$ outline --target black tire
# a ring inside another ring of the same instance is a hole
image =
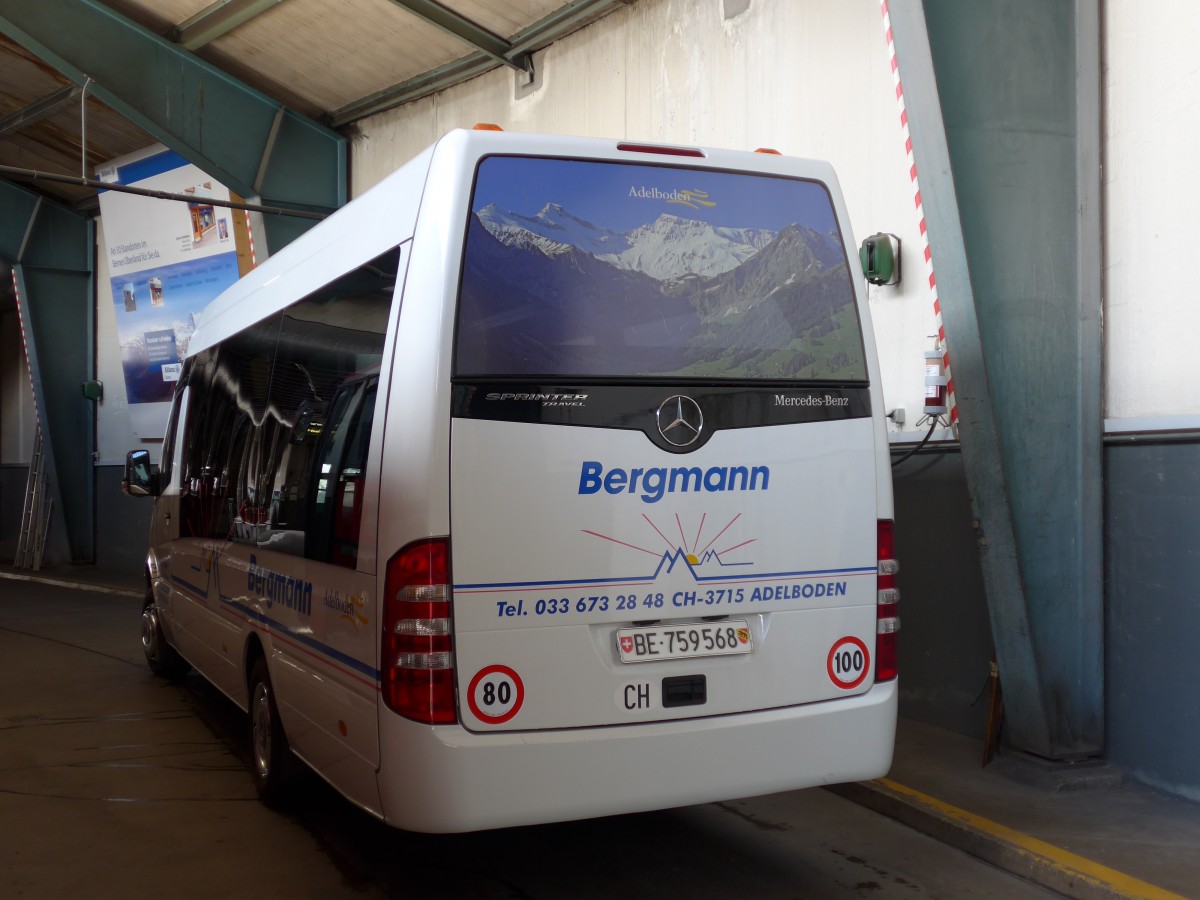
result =
[[[252,665],[249,683],[250,711],[250,747],[251,769],[258,796],[266,804],[275,807],[281,806],[287,797],[295,765],[279,715],[266,662],[260,656]]]
[[[142,617],[142,645],[148,666],[155,675],[172,680],[177,680],[187,673],[190,666],[166,640],[162,628],[159,609],[152,595],[148,595],[143,606]]]

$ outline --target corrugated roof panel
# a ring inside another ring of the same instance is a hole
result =
[[[326,112],[472,52],[471,47],[387,0],[287,0],[215,41],[208,49],[229,60],[240,60],[291,93],[299,95]]]
[[[54,115],[18,132],[7,135],[0,143],[0,164],[65,175],[77,176],[81,174],[81,130],[79,101],[75,100]],[[153,142],[148,135],[100,102],[90,98],[87,102],[87,139],[89,151],[85,170],[87,178],[94,178],[96,165],[148,146]],[[82,202],[96,193],[93,189],[43,180],[27,182],[15,177],[16,182],[51,193],[70,203]]]
[[[215,19],[191,30],[197,55],[218,69],[303,114],[317,118],[331,112],[342,125],[378,109],[470,77],[486,69],[488,57],[469,44],[403,8],[400,0],[275,0],[227,0],[224,6],[209,0],[92,0],[166,38],[200,12],[213,11]],[[80,172],[80,131],[78,94],[26,118],[0,139],[0,163],[72,175]],[[561,25],[541,34],[542,45],[612,9],[617,0],[579,6],[576,0],[437,0],[442,7],[500,39],[499,50],[516,35],[549,17]],[[31,53],[0,35],[0,120],[68,86],[69,80]],[[89,165],[145,147],[153,138],[91,97],[88,101]],[[35,188],[72,201],[89,197],[85,189],[45,182]],[[245,23],[240,15],[264,8]],[[559,20],[555,13],[575,11]],[[220,35],[221,23],[232,29]]]
[[[14,112],[54,90],[68,84],[68,80],[50,66],[5,36],[0,33],[0,88],[0,116]]]
[[[63,102],[35,117],[24,119],[0,136],[0,164],[60,174],[77,175],[81,174],[81,102],[78,96],[69,96]],[[0,36],[0,119],[5,119],[71,84],[67,78],[7,38]],[[90,96],[87,100],[88,177],[92,177],[94,165],[147,144],[149,139],[144,132]],[[83,199],[94,192],[84,188],[41,182],[38,186],[72,202]]]

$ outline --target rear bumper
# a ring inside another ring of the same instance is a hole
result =
[[[414,831],[457,832],[577,819],[703,803],[883,776],[890,768],[894,744],[898,688],[895,679],[853,698],[782,709],[693,720],[562,731],[491,734],[473,734],[458,726],[424,727],[385,711],[380,724],[382,759],[379,782],[385,821],[394,826]]]

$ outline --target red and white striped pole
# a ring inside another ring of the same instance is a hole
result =
[[[943,370],[947,379],[946,392],[951,426],[957,429],[958,417],[949,354],[946,347],[945,334],[931,248],[928,240],[927,229],[910,129],[887,1],[881,0],[882,16],[896,96],[900,112],[901,131],[904,141],[918,222],[921,243],[933,305],[939,345],[942,352]]]
[[[249,253],[251,262],[251,267],[256,268],[257,263],[254,245],[253,232],[250,213],[247,209],[245,212],[245,225],[247,232]]]

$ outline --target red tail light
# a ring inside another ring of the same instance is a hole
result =
[[[387,706],[405,717],[428,724],[453,724],[456,720],[448,545],[447,539],[428,539],[409,544],[390,559],[386,568],[381,666],[382,696]]]
[[[878,520],[877,624],[875,681],[880,682],[896,678],[898,673],[897,654],[897,633],[900,627],[900,621],[897,614],[900,594],[896,586],[896,575],[899,568],[894,549],[894,523],[889,520]]]

